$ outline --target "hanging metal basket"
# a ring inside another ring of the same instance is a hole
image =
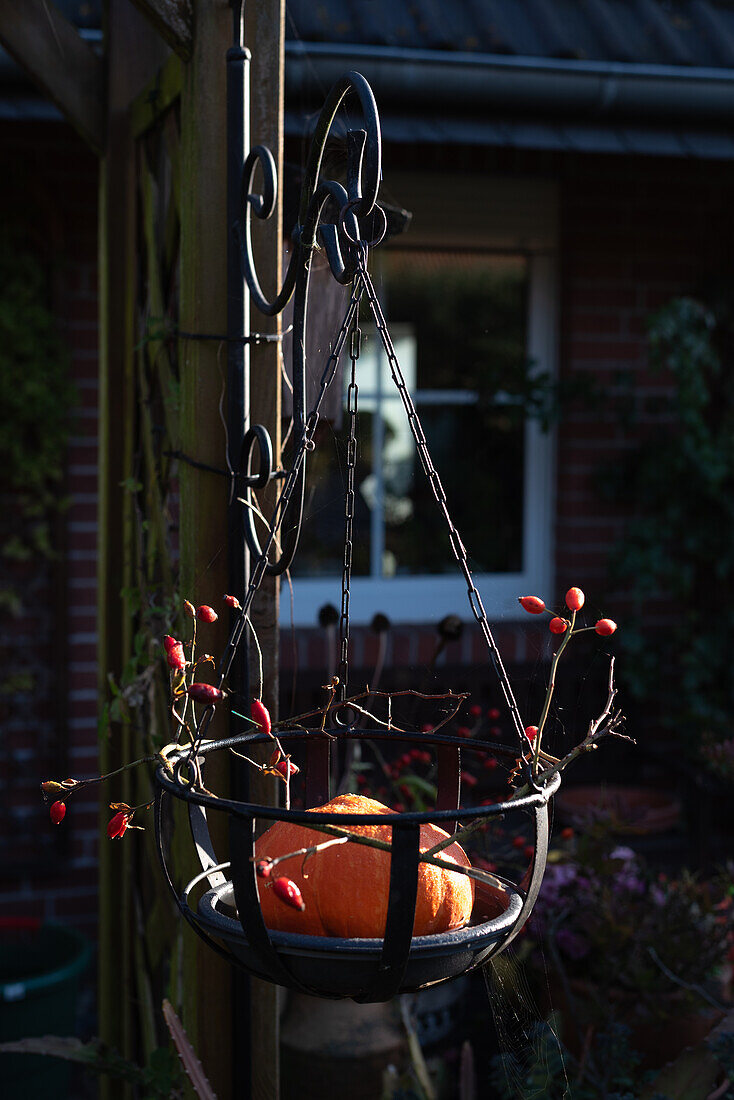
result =
[[[381,173],[380,125],[373,94],[363,76],[349,72],[332,88],[317,122],[306,170],[291,260],[282,290],[271,302],[264,297],[255,272],[250,237],[250,217],[268,218],[273,211],[277,185],[273,158],[267,149],[255,146],[241,165],[239,136],[232,144],[229,214],[236,249],[230,248],[230,389],[241,393],[241,355],[248,338],[240,335],[244,281],[258,310],[275,316],[294,294],[293,347],[293,452],[262,547],[255,534],[250,493],[274,478],[272,448],[264,427],[252,426],[238,442],[244,409],[235,407],[230,435],[233,510],[244,506],[237,520],[255,562],[244,596],[218,669],[217,698],[222,699],[224,684],[247,697],[245,649],[251,604],[264,577],[287,570],[296,551],[302,516],[307,452],[312,451],[324,397],[336,374],[341,352],[348,346],[352,369],[348,400],[350,430],[340,624],[341,654],[331,702],[318,729],[278,729],[279,746],[296,749],[304,780],[304,809],[286,809],[216,797],[203,782],[209,758],[215,753],[273,742],[264,731],[217,740],[206,738],[215,705],[207,706],[187,745],[169,753],[156,772],[156,833],[162,867],[181,912],[196,933],[229,962],[269,981],[318,996],[379,1002],[463,975],[506,948],[529,917],[541,886],[547,856],[550,800],[561,782],[556,773],[543,782],[531,766],[532,749],[468,564],[467,552],[449,514],[445,495],[391,340],[367,266],[368,250],[384,237],[388,220],[376,201]],[[360,345],[360,302],[368,307],[374,317],[424,472],[447,530],[451,549],[466,583],[470,607],[488,648],[518,741],[515,748],[455,737],[436,727],[429,734],[399,731],[391,724],[366,730],[348,717],[349,605],[355,487],[357,386],[355,374]],[[305,812],[330,799],[331,756],[356,740],[395,745],[398,741],[429,752],[437,777],[437,802],[431,811],[391,814],[390,874],[384,934],[379,938],[350,939],[292,934],[267,929],[260,906],[254,844],[260,823],[288,822],[305,826],[386,825],[385,816]],[[467,926],[438,935],[413,936],[420,856],[420,825],[434,824],[452,836],[458,827],[499,817],[529,817],[533,840],[530,864],[519,882],[484,875],[498,900],[491,912],[482,909],[481,882],[472,916]],[[344,319],[326,362],[315,403],[305,415],[305,338],[310,264],[316,248],[323,248],[335,280],[352,288]],[[461,756],[491,754],[524,779],[523,796],[471,808],[461,807]],[[346,136],[346,184],[318,179],[326,142],[341,104],[349,94],[358,100],[365,129],[348,129]],[[170,854],[177,801],[185,803],[201,871],[182,887],[174,882]],[[238,42],[228,59],[230,130],[240,135],[246,53]],[[207,814],[227,816],[229,852],[214,851]],[[262,195],[252,193],[257,169],[262,177]],[[258,473],[249,471],[256,443],[259,454]],[[331,209],[333,222],[321,220]]]
[[[400,813],[388,817],[392,832],[389,894],[384,937],[379,939],[352,939],[291,934],[267,929],[261,914],[255,865],[255,843],[257,822],[285,821],[300,825],[355,826],[386,823],[384,816],[314,813],[216,798],[190,786],[192,769],[185,753],[170,757],[171,772],[162,765],[157,770],[156,833],[162,866],[183,916],[202,939],[232,963],[265,980],[321,997],[350,997],[361,1002],[385,1001],[399,993],[411,992],[463,975],[502,951],[520,931],[532,911],[545,871],[549,831],[549,801],[561,783],[556,774],[547,785],[516,801],[460,809],[460,756],[489,754],[512,763],[518,754],[504,746],[436,734],[400,734],[400,741],[430,752],[435,758],[438,777],[437,810]],[[438,935],[412,936],[417,888],[420,826],[431,822],[451,833],[456,825],[501,816],[527,817],[531,823],[533,855],[520,884],[498,876],[493,879],[502,892],[502,911],[490,916],[483,912],[480,887],[471,922],[464,928]],[[335,729],[281,734],[280,741],[305,761],[306,806],[320,805],[328,799],[329,752],[353,738],[395,743],[395,734],[385,730]],[[172,826],[171,801],[185,801],[193,838],[202,868],[179,893],[174,884],[168,854]],[[265,734],[245,734],[239,737],[201,744],[198,764],[203,775],[209,755],[231,748],[273,743]],[[228,859],[222,859],[213,848],[206,813],[215,811],[227,815],[229,834]]]

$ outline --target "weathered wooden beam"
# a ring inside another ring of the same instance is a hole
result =
[[[0,42],[31,78],[59,108],[71,124],[98,154],[106,145],[106,83],[104,62],[53,4],[43,0],[0,0]]]
[[[134,4],[151,22],[160,35],[182,59],[188,60],[192,57],[193,41],[193,7],[192,0],[131,0]]]
[[[106,53],[109,65],[109,93],[105,100],[107,138],[100,166],[99,253],[100,362],[99,367],[99,497],[97,563],[98,688],[101,705],[109,698],[108,672],[119,676],[131,653],[133,626],[120,592],[135,585],[132,497],[122,486],[134,473],[135,386],[134,381],[135,348],[137,187],[135,146],[131,129],[130,104],[142,85],[162,63],[166,46],[126,0],[108,0]],[[98,1018],[100,1035],[109,1046],[132,1058],[136,1057],[134,1017],[136,1001],[132,979],[135,927],[131,882],[133,871],[133,849],[116,851],[108,844],[99,846]],[[114,736],[100,741],[100,773],[106,773],[129,761],[134,755],[130,726],[116,726]],[[128,1095],[124,1085],[105,1074],[99,1084],[100,1100],[121,1100]],[[120,797],[133,802],[128,783],[115,788]],[[100,836],[110,814],[102,802]]]
[[[245,43],[253,53],[250,71],[250,134],[252,144],[265,144],[275,156],[279,185],[283,177],[283,125],[285,0],[263,0],[245,4]],[[250,1047],[252,1052],[251,1087],[252,1100],[276,1100],[280,1095],[279,1035],[279,988],[252,978],[250,1016],[251,1024]],[[273,716],[277,718],[279,687],[279,578],[266,577],[254,602],[251,616],[263,654],[263,684],[259,685],[259,665],[254,645],[251,651],[251,682],[254,693],[262,690],[262,697]],[[250,367],[249,422],[265,425],[271,437],[276,457],[281,450],[281,393],[280,346],[273,342],[254,345],[250,350]],[[273,297],[281,287],[283,247],[282,224],[282,186],[278,187],[276,208],[269,221],[253,226],[253,246],[257,269],[266,293]],[[249,794],[255,802],[277,804],[279,795],[271,777],[252,775]],[[282,317],[265,317],[253,308],[250,317],[250,330],[274,335],[282,332]],[[257,496],[264,515],[271,516],[282,482],[272,482]]]
[[[227,308],[226,261],[226,55],[231,42],[231,10],[222,0],[195,0],[196,32],[191,61],[183,67],[180,117],[181,133],[181,174],[180,329],[186,333],[226,333]],[[194,603],[217,604],[227,590],[227,480],[183,462],[180,468],[180,593]],[[183,934],[182,970],[185,976],[182,1022],[219,1100],[232,1100],[231,968],[187,929]],[[226,464],[226,435],[219,411],[226,371],[226,341],[181,339],[179,346],[180,388],[180,448],[187,456],[219,468]],[[217,753],[206,765],[206,786],[227,796],[230,768],[226,753]],[[224,615],[207,633],[206,645],[213,654],[221,653],[227,640]],[[211,829],[215,851],[227,850],[224,814],[211,814]],[[210,729],[213,736],[222,736],[227,730],[227,714],[220,708]],[[190,834],[181,833],[186,849],[174,847],[175,858],[194,860]]]
[[[141,137],[148,129],[154,125],[180,95],[182,79],[180,58],[173,52],[136,98],[131,107],[133,135],[137,138]]]

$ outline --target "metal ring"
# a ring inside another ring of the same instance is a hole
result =
[[[340,702],[329,711],[329,718],[337,728],[349,730],[353,728],[358,717],[355,711],[348,703]],[[351,720],[346,719],[350,713],[352,716]],[[343,715],[339,712],[343,712]]]
[[[349,242],[354,245],[363,244],[369,247],[373,247],[379,244],[383,240],[387,230],[387,219],[384,210],[377,203],[373,208],[373,212],[378,212],[382,222],[381,230],[369,241],[364,241],[356,239],[350,234],[346,226],[346,220],[352,209],[359,205],[362,200],[352,200],[341,209],[339,217],[339,228]]]
[[[239,471],[237,476],[240,484],[252,489],[260,489],[265,487],[273,476],[273,451],[271,438],[266,428],[258,424],[250,427],[243,437],[240,453]],[[257,474],[250,474],[250,464],[255,443],[257,443],[259,452],[259,469]]]
[[[182,787],[189,788],[196,782],[197,776],[195,761],[189,755],[180,757],[176,761],[173,767],[173,772],[174,778],[177,784]],[[185,782],[181,772],[184,767],[188,770],[189,775],[188,777],[189,781]]]

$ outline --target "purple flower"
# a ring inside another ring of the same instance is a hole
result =
[[[551,909],[559,903],[561,891],[575,881],[577,874],[577,867],[572,864],[555,863],[547,865],[539,899],[542,908]]]
[[[615,894],[624,893],[622,892],[640,895],[645,893],[645,882],[635,874],[634,871],[625,869],[616,876],[612,889]]]
[[[653,884],[650,889],[650,898],[657,907],[661,908],[666,904],[667,898],[667,894],[662,888],[657,885]]]

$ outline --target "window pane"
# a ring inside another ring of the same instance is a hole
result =
[[[391,323],[411,325],[415,337],[418,387],[414,396],[432,458],[445,490],[450,513],[471,556],[471,567],[478,572],[516,571],[522,568],[522,518],[524,466],[524,419],[517,401],[525,371],[527,265],[522,257],[398,251],[384,256],[384,298]],[[444,523],[416,455],[410,495],[413,507],[409,520],[385,523],[385,549],[388,562],[392,555],[396,573],[446,573],[456,568]]]
[[[447,496],[450,513],[468,549],[473,571],[498,573],[521,570],[524,463],[524,419],[519,401],[526,373],[526,261],[520,256],[393,250],[383,254],[376,278],[403,373],[415,402],[433,460]],[[443,574],[456,569],[444,522],[417,457],[404,410],[376,332],[365,315],[363,353],[358,365],[359,405],[353,574],[359,575]],[[310,456],[307,518],[295,575],[332,575],[341,573],[343,553],[345,462],[348,423],[346,415],[340,428],[320,424],[316,452]],[[343,362],[343,387],[346,394],[350,361]]]

